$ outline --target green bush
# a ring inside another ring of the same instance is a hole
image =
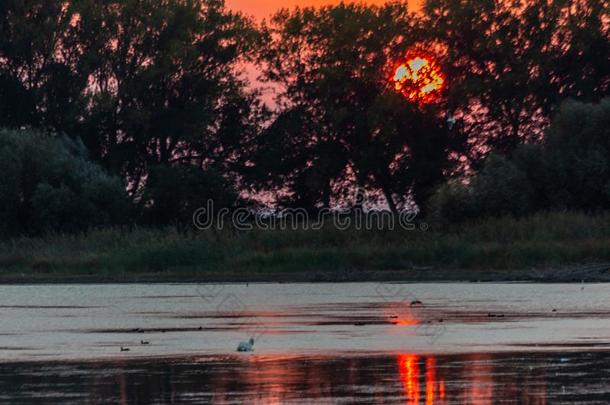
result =
[[[554,206],[591,211],[603,209],[610,209],[610,98],[606,98],[597,104],[588,104],[572,101],[564,103],[555,118],[547,134],[545,158],[553,177],[549,183],[548,191]]]
[[[534,192],[526,173],[508,159],[492,154],[487,160],[480,174],[472,180],[472,186],[473,194],[470,202],[474,205],[476,213],[486,217],[512,215],[517,216],[525,214],[532,210]]]
[[[492,154],[487,158],[481,171],[472,177],[468,186],[461,183],[451,182],[439,188],[431,200],[431,209],[436,219],[448,223],[460,222],[467,219],[504,216],[521,216],[539,211],[576,210],[592,212],[610,209],[610,99],[605,99],[597,104],[588,104],[572,101],[563,103],[546,134],[545,140],[541,144],[521,145],[514,151],[510,159]]]
[[[497,155],[491,155],[487,159],[481,172],[470,179],[470,184],[466,185],[460,182],[450,182],[440,187],[431,199],[431,211],[434,219],[447,223],[453,223],[476,218],[508,216],[520,216],[532,212],[536,206],[535,197],[535,192],[526,173],[512,161]]]
[[[459,181],[451,181],[439,187],[430,200],[429,214],[433,220],[446,223],[458,223],[472,217],[476,214],[474,211],[474,206],[472,202],[473,195],[469,186]]]
[[[128,204],[124,188],[121,179],[107,175],[102,168],[88,160],[87,152],[82,143],[62,136],[53,136],[27,130],[0,130],[0,168],[3,174],[0,179],[0,233],[4,235],[25,234],[39,234],[51,232],[69,232],[85,230],[91,227],[118,224],[125,220]]]

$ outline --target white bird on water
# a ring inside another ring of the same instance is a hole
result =
[[[240,342],[237,348],[237,351],[240,352],[250,352],[254,351],[254,347],[253,349],[254,343],[254,339],[252,338],[250,338],[248,342],[243,342],[245,341]]]

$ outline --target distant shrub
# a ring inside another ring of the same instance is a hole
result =
[[[85,230],[92,227],[122,223],[129,205],[121,179],[107,175],[102,168],[88,159],[86,148],[82,143],[63,136],[54,136],[27,130],[0,130],[0,169],[3,173],[0,177],[0,233],[4,235],[27,234],[40,234],[50,232],[69,232]]]
[[[472,178],[470,184],[466,185],[459,182],[451,182],[440,187],[431,200],[431,211],[435,219],[450,223],[482,217],[515,216],[523,215],[532,211],[534,206],[534,190],[526,174],[515,164],[506,158],[496,155],[491,155],[485,162],[484,166],[480,173]]]
[[[472,189],[467,185],[457,181],[452,181],[440,186],[430,199],[429,214],[433,219],[448,223],[454,223],[461,222],[475,215],[474,208],[472,201]]]
[[[471,180],[472,196],[470,202],[474,206],[474,210],[478,215],[487,216],[523,215],[532,211],[534,192],[526,173],[511,161],[501,156],[491,155],[486,161],[482,171]]]
[[[598,104],[588,104],[572,101],[564,103],[560,109],[547,133],[545,159],[552,174],[547,188],[550,199],[554,206],[591,211],[603,209],[610,209],[610,98],[605,98]]]
[[[569,209],[590,212],[610,209],[610,99],[604,99],[598,104],[588,104],[572,101],[567,102],[562,105],[547,132],[544,143],[518,146],[510,159],[491,154],[486,160],[480,172],[473,176],[467,186],[461,183],[451,182],[439,188],[431,200],[431,210],[436,218],[445,222],[458,222],[468,219],[509,215],[520,216],[539,211]]]

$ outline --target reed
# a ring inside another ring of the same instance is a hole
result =
[[[426,231],[390,230],[338,230],[329,226],[319,230],[296,230],[208,231],[192,234],[182,233],[173,228],[152,229],[142,228],[103,229],[75,235],[52,235],[42,238],[20,238],[0,242],[0,280],[46,280],[85,279],[116,281],[141,279],[144,275],[149,280],[190,280],[212,276],[218,280],[254,276],[271,281],[291,274],[314,275],[320,272],[401,271],[416,268],[430,268],[432,279],[434,270],[521,270],[605,262],[610,261],[610,212],[591,216],[572,212],[538,214],[523,218],[505,218],[489,219],[456,227],[440,229],[433,225]]]

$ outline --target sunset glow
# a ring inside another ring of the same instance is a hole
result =
[[[227,6],[232,10],[242,12],[258,20],[267,19],[282,8],[286,8],[291,9],[295,7],[317,7],[335,5],[339,4],[340,0],[261,0],[257,1],[247,0],[227,0]],[[417,11],[421,8],[422,0],[410,0],[408,3],[410,10]],[[363,2],[364,4],[381,6],[387,2],[387,0],[368,0]]]
[[[419,382],[420,378],[419,361],[419,356],[412,354],[398,355],[398,361],[400,377],[403,383],[405,396],[407,400],[407,404],[411,404],[415,405],[420,403],[420,389]]]
[[[392,79],[395,89],[402,94],[409,100],[414,102],[429,103],[434,101],[445,86],[446,82],[445,76],[437,62],[430,56],[422,53],[408,52],[404,60],[399,63],[394,72]]]

